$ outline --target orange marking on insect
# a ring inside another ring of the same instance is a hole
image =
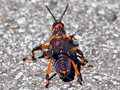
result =
[[[84,58],[82,56],[81,61],[81,63],[84,64]]]
[[[51,44],[51,50],[53,48]]]
[[[59,39],[62,38],[58,36],[54,38]]]
[[[77,48],[73,47],[72,49],[75,51],[77,51]]]
[[[71,62],[76,72],[77,76],[81,75],[80,74],[73,60],[71,58]]]
[[[65,76],[66,71],[62,71],[62,72]]]
[[[60,42],[58,41],[57,41],[56,40],[55,44],[57,47]]]
[[[47,42],[46,41],[45,46],[50,46],[50,44],[51,43]]]
[[[75,41],[71,38],[73,37],[68,37],[68,38],[71,42]]]
[[[45,56],[45,59],[49,59],[49,57],[47,56]]]
[[[55,27],[55,28],[60,27],[62,28],[63,26],[61,24],[57,24]]]
[[[32,58],[26,58],[26,60],[32,60]]]
[[[46,48],[46,46],[41,46],[41,50],[42,49]]]
[[[69,72],[69,70],[65,71],[68,72]]]
[[[63,34],[63,38],[67,38],[67,35]]]
[[[52,33],[53,35],[54,30],[58,27],[62,27],[60,28],[64,27],[60,24],[58,24],[53,28]]]
[[[46,53],[46,51],[42,50],[41,50],[45,55]]]
[[[45,74],[49,75],[51,63],[52,63],[52,58],[51,58],[48,66],[47,73]]]
[[[64,32],[66,33],[65,29],[63,27]]]
[[[78,82],[80,83],[81,81],[79,78]]]
[[[33,52],[32,55],[33,58],[35,56]]]
[[[55,38],[55,35],[53,35],[51,39],[50,40],[50,41]]]
[[[49,80],[46,80],[46,84],[48,85],[49,84]]]
[[[60,73],[62,73],[62,70],[60,70]]]

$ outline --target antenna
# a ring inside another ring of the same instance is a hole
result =
[[[48,8],[46,4],[46,7],[54,19],[56,23],[56,21],[57,21],[54,16],[51,12],[49,8]]]
[[[68,7],[68,3],[60,19],[60,22],[62,18],[66,11]]]
[[[57,21],[55,18],[55,17],[50,10],[46,4],[46,7],[54,19],[56,23]],[[68,3],[67,5],[59,21],[61,21],[62,18],[66,11],[68,7]]]

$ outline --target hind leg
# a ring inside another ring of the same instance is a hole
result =
[[[52,58],[51,58],[49,63],[46,75],[46,86],[44,87],[48,88],[49,82],[49,74],[52,61]]]
[[[82,82],[81,76],[73,60],[71,58],[71,62],[74,68],[78,78],[78,82],[82,85],[81,80]]]

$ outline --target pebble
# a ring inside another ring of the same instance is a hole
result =
[[[98,14],[104,15],[105,13],[104,9],[102,9],[98,11]]]
[[[14,79],[19,79],[23,74],[23,72],[19,72],[15,77]]]
[[[24,24],[25,24],[26,20],[26,18],[24,17],[23,17],[16,19],[16,20],[19,25]]]
[[[107,76],[103,76],[103,78],[101,79],[107,80],[108,79]]]
[[[3,54],[3,51],[0,51],[0,54]]]
[[[7,34],[14,34],[15,32],[16,31],[11,29],[5,32],[9,33]]]
[[[116,81],[112,81],[114,82],[112,83],[116,85],[118,83]]]
[[[109,12],[104,15],[107,20],[112,22],[117,19],[117,17],[113,12]]]
[[[91,86],[90,82],[89,84],[88,82],[87,86]]]
[[[117,68],[120,69],[120,67]]]
[[[9,26],[9,24],[7,23],[3,24],[6,26]]]
[[[25,32],[25,29],[20,28],[18,31],[18,32],[22,33],[20,32]]]
[[[100,79],[100,76],[95,76],[92,78],[99,79]]]

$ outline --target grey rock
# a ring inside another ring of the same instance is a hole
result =
[[[117,18],[116,14],[111,11],[112,12],[109,12],[104,15],[107,20],[112,22],[117,19]]]

